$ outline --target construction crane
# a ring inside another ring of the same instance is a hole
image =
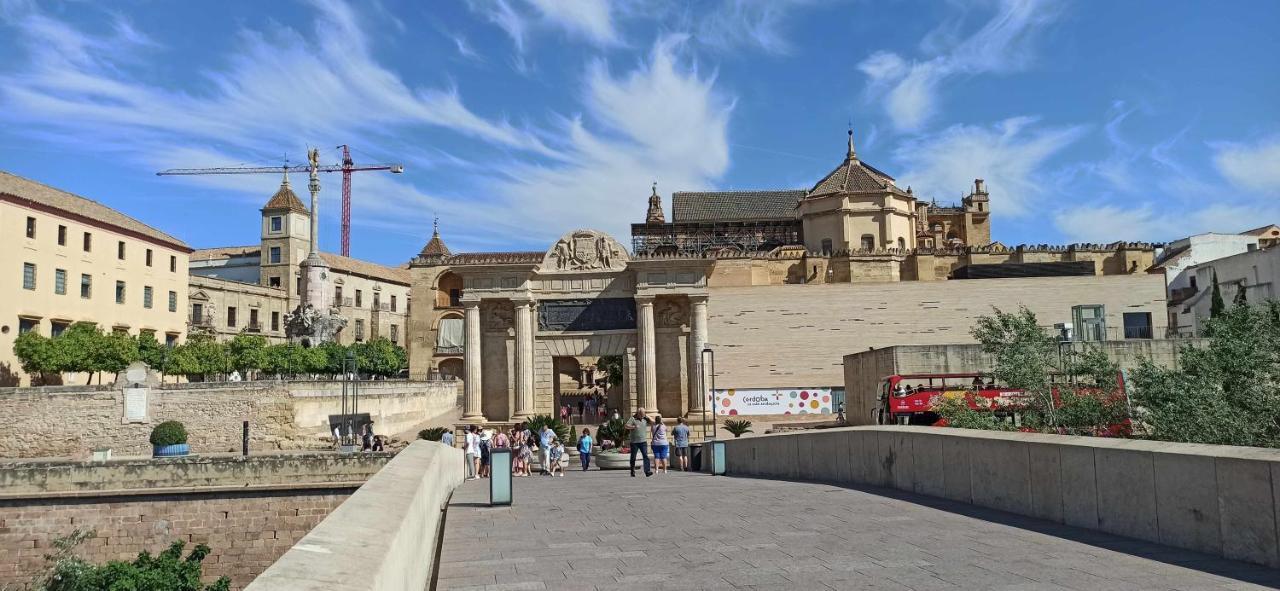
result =
[[[351,191],[351,176],[353,172],[376,171],[389,171],[396,174],[403,173],[404,168],[402,164],[355,164],[352,159],[348,145],[341,145],[343,163],[335,165],[320,165],[316,167],[317,172],[342,172],[341,255],[350,257]],[[170,169],[155,173],[160,176],[236,174],[267,174],[297,172],[310,172],[310,164],[286,165],[274,167],[230,167],[183,169]]]

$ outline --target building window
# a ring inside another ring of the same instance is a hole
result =
[[[91,298],[92,284],[92,277],[88,274],[81,274],[80,291],[80,296],[85,299]]]
[[[176,312],[177,308],[177,293],[174,291],[168,291],[168,312]]]
[[[303,283],[302,278],[300,275],[296,280],[296,288],[295,286],[296,291],[295,293],[300,295],[303,291]]]
[[[279,312],[273,311],[271,314],[271,331],[275,332],[279,331],[279,323],[280,317]]]
[[[152,249],[145,249],[145,265],[149,267],[153,266],[153,253]]]
[[[32,217],[26,217],[26,237],[33,240],[36,236],[36,218]]]
[[[904,238],[900,236],[897,240],[899,250],[905,250],[906,248],[906,243]]]
[[[249,322],[248,327],[252,330],[259,330],[258,315],[258,309],[250,309],[249,316]]]
[[[176,256],[171,255],[170,260],[170,271],[172,272],[176,272],[177,267],[177,263]]]
[[[59,246],[65,246],[67,237],[67,227],[64,225],[59,225],[58,230],[57,241]]]
[[[269,262],[273,264],[277,264],[281,262],[281,248],[277,246],[273,246],[269,248]]]
[[[60,295],[66,295],[66,271],[62,269],[55,269],[55,294]]]
[[[357,289],[355,292],[355,302],[354,304],[356,308],[362,307],[362,290]]]
[[[455,288],[451,288],[449,291],[449,302],[451,307],[456,307],[461,306],[461,296],[462,290]]]
[[[227,326],[232,328],[236,326],[237,320],[237,311],[236,307],[230,306],[227,309]]]
[[[397,311],[397,295],[390,295],[390,309],[393,313]]]
[[[398,326],[395,324],[390,324],[390,339],[393,344],[398,343]]]
[[[270,233],[281,233],[283,224],[281,216],[272,216],[270,219]]]
[[[35,290],[36,278],[36,266],[32,263],[23,263],[23,288],[27,290]]]
[[[83,232],[83,252],[91,252],[92,246],[92,235],[88,232]]]
[[[165,346],[171,348],[177,345],[178,335],[174,333],[166,333],[165,340]]]
[[[70,323],[66,322],[56,321],[51,321],[51,337],[58,337],[69,327]]]
[[[373,292],[373,301],[372,306],[375,310],[379,309],[380,305],[380,292]]]
[[[143,299],[144,308],[149,309],[153,307],[153,290],[151,286],[144,286]]]
[[[1075,339],[1081,341],[1106,341],[1105,308],[1101,305],[1079,305],[1072,308],[1073,321],[1076,334]]]
[[[871,251],[875,250],[876,246],[876,241],[874,236],[870,234],[865,234],[861,236],[861,249],[865,251]]]
[[[119,304],[125,304],[126,286],[125,281],[120,281],[116,281],[115,295],[116,303]]]
[[[831,239],[823,239],[821,242],[821,253],[824,255],[830,255],[832,252],[832,248],[833,244]]]
[[[275,288],[280,288],[281,284],[280,276],[273,276],[268,278],[269,286]]]
[[[363,319],[355,319],[355,341],[363,341],[364,337],[364,323]]]
[[[191,315],[192,313],[191,324],[194,325],[199,326],[204,324],[203,304],[197,303],[193,303],[191,306]]]
[[[343,291],[342,286],[335,286],[334,293],[334,306],[338,307],[343,305]]]
[[[126,246],[124,241],[118,241],[117,256],[119,260],[124,260],[126,257],[125,252],[126,254]]]
[[[1153,339],[1153,330],[1151,324],[1151,314],[1148,312],[1125,312],[1123,316],[1125,339]]]
[[[20,317],[18,323],[18,331],[20,335],[23,334],[34,331],[38,328],[39,320]]]

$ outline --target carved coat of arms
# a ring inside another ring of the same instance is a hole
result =
[[[613,268],[616,263],[625,263],[626,253],[606,235],[597,232],[584,230],[571,233],[557,241],[548,254],[543,268],[560,271],[603,270]]]

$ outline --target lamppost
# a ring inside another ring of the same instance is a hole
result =
[[[342,377],[342,423],[345,428],[341,438],[343,446],[359,446],[354,429],[354,424],[357,419],[358,409],[358,381],[355,374],[358,368],[355,356],[353,351],[348,351],[341,365]]]
[[[701,352],[701,363],[703,375],[702,387],[707,388],[706,367],[710,366],[710,387],[709,396],[704,393],[703,410],[704,408],[703,421],[704,440],[707,439],[706,428],[706,417],[707,407],[710,406],[712,422],[711,439],[715,440],[717,436],[716,407],[717,399],[715,387],[715,374],[714,351],[708,344]]]

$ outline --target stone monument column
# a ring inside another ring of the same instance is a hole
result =
[[[464,355],[466,371],[464,386],[464,404],[463,421],[484,421],[481,409],[481,377],[482,373],[481,358],[481,334],[479,301],[465,301],[465,348]]]
[[[706,295],[689,295],[691,307],[691,332],[688,344],[689,392],[688,407],[690,415],[700,414],[704,411],[705,397],[705,384],[709,382],[710,376],[702,374],[702,351],[707,341],[708,310],[707,305],[709,299]]]
[[[534,328],[532,300],[513,300],[515,311],[515,332],[516,346],[515,355],[516,377],[516,390],[514,420],[525,420],[534,415],[534,379],[533,344]]]
[[[656,347],[654,312],[654,296],[636,296],[636,301],[638,305],[638,332],[639,342],[638,352],[640,392],[639,400],[646,413],[652,414],[657,411]]]

